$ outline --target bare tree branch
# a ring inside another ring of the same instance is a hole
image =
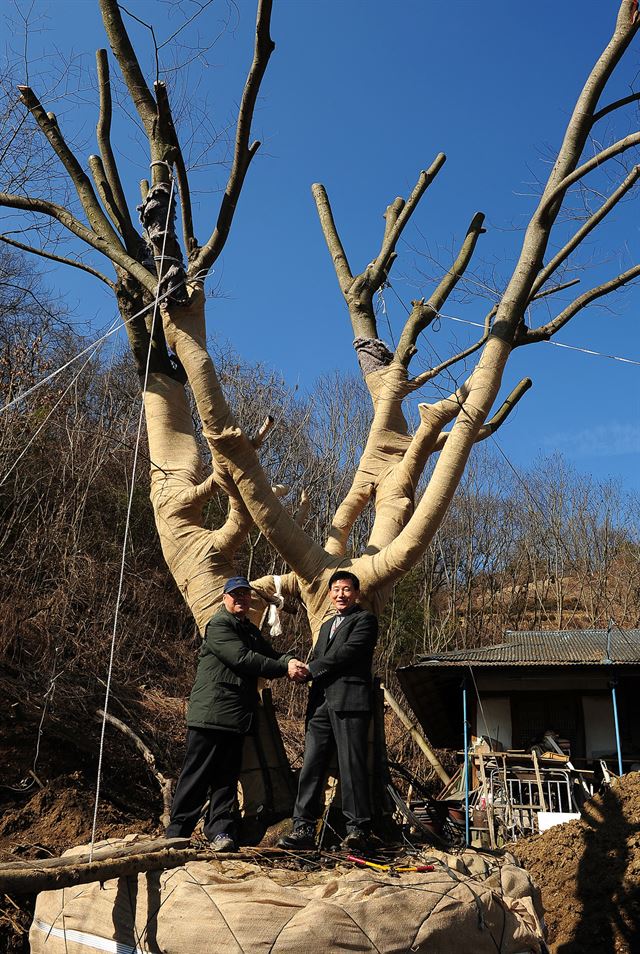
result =
[[[75,260],[54,254],[37,247],[22,243],[3,234],[0,234],[0,241],[29,253],[32,253],[47,259],[63,264],[69,265],[85,271],[107,284],[113,290],[116,284],[107,277],[97,270],[79,260]]]
[[[135,732],[121,720],[100,708],[95,710],[97,718],[108,722],[131,740],[143,757],[159,786],[163,802],[163,811],[160,820],[165,829],[169,826],[173,784],[173,780],[163,775],[157,767],[155,757],[151,750]]]
[[[468,357],[480,349],[487,340],[489,335],[489,327],[487,327],[481,338],[477,342],[431,369],[425,371],[413,378],[411,382],[413,388],[417,389],[440,374],[445,370],[454,364]]]
[[[613,71],[638,30],[640,22],[636,0],[621,0],[614,31],[605,49],[595,64],[580,93],[566,129],[565,135],[539,204],[527,228],[518,261],[500,304],[490,335],[513,345],[515,338],[522,333],[525,309],[530,297],[531,288],[541,268],[552,228],[557,218],[567,189],[587,171],[604,161],[605,154],[615,154],[615,147],[610,148],[577,168],[591,129],[595,107]],[[617,146],[619,152],[640,140],[640,134],[636,134]]]
[[[96,131],[98,144],[107,182],[110,188],[117,217],[118,226],[130,254],[134,254],[140,245],[141,239],[131,220],[125,196],[111,144],[110,135],[112,115],[111,81],[107,53],[105,49],[99,49],[96,53],[97,72],[100,97],[99,116]]]
[[[334,266],[340,287],[344,295],[346,295],[353,280],[353,275],[350,268],[347,257],[338,233],[329,200],[324,186],[320,183],[313,183],[312,188],[312,193],[316,206],[321,226]]]
[[[417,351],[416,342],[419,335],[431,322],[442,307],[464,273],[472,257],[479,236],[485,231],[483,227],[484,214],[479,212],[474,215],[461,248],[452,267],[445,275],[428,301],[413,302],[413,308],[404,326],[393,360],[407,368],[412,357]]]
[[[636,92],[613,102],[602,108],[595,113],[592,119],[592,125],[599,121],[599,120],[613,111],[632,103],[640,100],[640,92]]]
[[[637,265],[606,282],[589,290],[579,297],[550,322],[535,329],[530,329],[516,341],[518,345],[525,345],[549,339],[580,311],[594,301],[609,294],[628,283],[640,275],[640,265]]]
[[[210,268],[221,252],[226,242],[248,167],[260,144],[257,140],[249,146],[249,140],[254,109],[261,83],[271,54],[275,47],[270,35],[270,19],[273,0],[259,0],[257,16],[254,56],[244,89],[237,123],[234,155],[232,167],[218,215],[216,226],[206,245],[202,247],[192,263],[192,272],[201,272]]]
[[[54,114],[46,113],[33,91],[28,86],[19,86],[18,88],[22,101],[31,113],[48,140],[52,148],[64,166],[76,190],[90,225],[94,232],[122,248],[120,239],[102,210],[89,179],[63,137]]]
[[[406,201],[401,197],[397,197],[387,208],[384,218],[385,218],[385,229],[383,241],[386,240],[395,224],[399,215],[404,207]]]
[[[313,184],[312,190],[325,239],[334,264],[339,284],[349,310],[353,332],[356,338],[377,339],[377,326],[373,306],[373,296],[385,279],[396,256],[395,247],[404,229],[424,193],[446,160],[444,154],[440,153],[427,171],[422,171],[409,199],[405,202],[400,196],[387,208],[385,216],[385,229],[381,249],[376,258],[360,275],[353,276],[341,241],[339,237],[326,191],[320,183]]]
[[[368,269],[368,282],[374,290],[378,288],[388,270],[390,257],[395,250],[396,245],[405,227],[420,201],[424,193],[436,176],[446,161],[445,153],[439,153],[434,160],[428,170],[421,172],[418,181],[411,194],[400,210],[391,227],[386,228],[381,249],[372,267]]]
[[[566,289],[580,283],[579,277],[571,280],[538,292],[531,300],[532,302],[557,293],[558,292]]]
[[[635,184],[640,176],[640,165],[636,165],[621,184],[601,206],[581,227],[574,235],[540,272],[532,285],[530,296],[531,301],[539,290],[553,273],[581,243],[586,237],[607,215]]]
[[[476,439],[476,443],[480,442],[495,433],[502,426],[517,404],[524,395],[532,386],[532,381],[528,378],[523,378],[513,390],[490,420],[486,422],[480,430]],[[438,437],[435,444],[434,451],[440,451],[444,446],[449,436],[449,432],[443,432]]]
[[[186,167],[175,127],[165,83],[158,82],[154,86],[157,100],[159,121],[162,126],[164,138],[173,145],[174,152],[172,158],[175,165],[176,175],[180,197],[183,238],[188,258],[195,253],[197,244],[194,234],[190,192]]]
[[[566,191],[569,187],[609,159],[621,154],[631,148],[640,144],[640,132],[636,132],[600,151],[568,175],[547,195],[543,197],[544,201],[537,210],[540,215],[546,214],[549,210]]]
[[[41,213],[57,220],[70,231],[89,245],[99,251],[134,277],[150,292],[154,295],[156,288],[156,282],[154,277],[139,263],[133,260],[118,243],[117,247],[89,229],[72,215],[68,210],[56,204],[40,198],[20,196],[8,193],[0,193],[0,206],[18,209],[25,211]]]
[[[100,0],[100,6],[105,30],[112,50],[117,60],[130,95],[151,142],[153,136],[153,126],[156,119],[156,104],[152,94],[146,82],[124,25],[117,0]]]
[[[114,226],[122,233],[121,224],[117,207],[109,184],[101,157],[98,155],[91,155],[88,159],[89,165],[94,183],[101,201],[109,216]]]

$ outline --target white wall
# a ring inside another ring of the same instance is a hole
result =
[[[510,700],[508,696],[497,697],[481,697],[482,709],[478,705],[476,717],[476,729],[475,734],[479,736],[488,736],[499,741],[506,750],[512,747],[512,729]]]
[[[597,758],[616,751],[615,731],[612,701],[611,696],[597,696],[583,695],[582,700],[585,728],[586,758]]]

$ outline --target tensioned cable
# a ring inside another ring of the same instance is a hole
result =
[[[97,342],[93,350],[60,396],[44,419],[28,441],[23,449],[9,469],[3,476],[0,483],[1,488],[36,439],[39,434],[45,427],[52,416],[67,394],[79,379],[85,369],[100,349],[101,342]]]
[[[600,356],[609,359],[636,366],[640,366],[640,360],[633,359],[622,356],[614,355],[564,343],[549,339],[543,342],[554,346],[583,353],[594,356]],[[436,317],[443,318],[456,322],[465,324],[482,329],[485,329],[485,324],[446,314],[441,312],[437,312]],[[394,293],[405,310],[409,314],[410,310],[397,292],[392,284],[388,281],[388,285]],[[432,350],[437,354],[431,344]]]
[[[154,329],[160,298],[160,282],[171,213],[175,181],[171,174],[171,185],[161,253],[157,287],[149,333],[149,344],[142,387],[139,418],[135,446],[123,541],[121,564],[112,633],[108,672],[104,700],[99,752],[96,789],[89,860],[93,861],[93,855],[99,803],[106,723],[115,649],[115,643],[124,579],[127,543],[135,484],[138,454],[144,416],[144,396],[148,381]]]
[[[0,409],[0,414],[23,400],[36,390],[57,376],[99,344],[128,324],[148,311],[156,308],[158,304],[167,298],[187,281],[197,280],[204,274],[204,270],[188,278],[185,278],[173,285],[159,297],[156,293],[156,299],[126,320],[122,321],[99,338],[95,340],[63,365],[11,400]]]
[[[637,366],[640,366],[640,361],[622,356],[618,356],[560,342],[553,340],[547,340],[543,342],[557,347],[575,351],[595,356],[599,356]],[[438,317],[484,329],[485,325],[482,323],[475,322],[455,316],[453,316],[438,312]]]

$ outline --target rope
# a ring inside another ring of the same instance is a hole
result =
[[[185,278],[171,287],[159,297],[156,291],[156,299],[126,320],[122,321],[99,338],[94,341],[59,368],[54,371],[0,408],[0,413],[6,411],[23,400],[36,390],[53,379],[86,354],[109,337],[134,320],[152,309],[156,309],[158,304],[170,296],[178,288],[185,284],[187,279]],[[187,280],[192,281],[196,280],[202,275],[201,271]]]
[[[552,340],[547,340],[544,343],[557,347],[575,351],[594,356],[598,356],[636,366],[640,366],[640,360],[633,359],[626,357],[601,352]],[[441,313],[439,312],[438,317],[484,329],[484,324]]]
[[[557,347],[575,351],[594,356],[598,356],[628,364],[635,366],[640,366],[640,360],[633,359],[626,357],[601,352],[552,340],[548,340],[543,342]],[[484,329],[484,323],[475,322],[470,320],[438,312],[436,318],[445,318],[452,321],[469,325],[477,328]],[[387,282],[385,286],[391,289],[402,306],[409,315],[411,311],[397,292],[391,282]],[[434,348],[427,339],[427,343],[437,355]],[[386,311],[384,313],[386,317]]]
[[[35,431],[21,452],[17,457],[14,462],[4,475],[0,481],[0,487],[2,487],[27,451],[47,424],[50,419],[67,394],[76,383],[84,370],[86,368],[100,348],[100,341],[95,346],[95,347],[67,387],[62,393],[40,425]]]
[[[93,861],[93,856],[100,794],[105,732],[115,649],[115,642],[123,587],[127,544],[134,491],[139,447],[144,416],[144,395],[147,387],[154,330],[160,298],[159,291],[161,281],[158,281],[149,336],[149,345],[142,388],[139,419],[136,438],[123,542],[119,580],[113,626],[107,679],[104,700],[97,774],[97,779],[89,861]],[[174,189],[174,181],[172,177],[162,249],[159,276],[162,276],[162,263],[164,259],[167,232],[169,227]]]

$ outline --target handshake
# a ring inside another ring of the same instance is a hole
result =
[[[307,665],[303,662],[294,658],[289,661],[288,666],[288,678],[293,682],[301,683],[307,681],[310,677],[310,671]]]

